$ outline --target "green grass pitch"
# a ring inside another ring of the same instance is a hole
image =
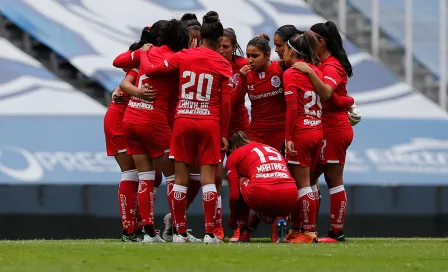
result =
[[[352,239],[342,244],[309,244],[303,245],[273,244],[267,243],[266,239],[258,239],[249,244],[231,244],[227,243],[219,245],[189,244],[180,245],[172,244],[138,244],[124,243],[113,240],[67,240],[51,241],[47,240],[11,241],[0,241],[0,271],[134,271],[228,271],[232,272],[247,271],[404,271],[448,271],[448,239],[382,239]]]

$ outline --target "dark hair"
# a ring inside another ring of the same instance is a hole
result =
[[[242,49],[238,43],[235,31],[231,28],[226,28],[225,30],[224,28],[224,33],[223,33],[225,37],[229,38],[232,44],[232,45],[235,49],[233,53],[235,56],[237,50],[240,55],[240,56],[244,56],[244,53]]]
[[[147,43],[153,44],[154,45],[158,44],[158,39],[160,32],[161,28],[169,21],[163,20],[159,20],[151,26],[149,27],[144,27],[142,31],[141,36],[139,43],[141,45],[140,47]]]
[[[180,21],[175,19],[172,19],[161,28],[160,33],[158,45],[167,45],[172,51],[177,52],[183,49],[188,48],[189,40],[189,36],[187,32]]]
[[[326,40],[326,44],[327,48],[333,56],[337,58],[340,63],[343,67],[349,78],[353,75],[352,66],[347,56],[347,54],[343,46],[342,39],[338,30],[335,24],[331,21],[327,21],[326,23],[319,23],[312,26],[310,30],[316,34],[317,34],[318,38]]]
[[[143,45],[142,43],[138,42],[134,42],[134,43],[130,45],[129,50],[134,51],[140,49]]]
[[[224,30],[222,25],[220,21],[219,20],[219,16],[217,12],[213,11],[209,11],[206,15],[203,16],[203,23],[201,29],[201,35],[202,39],[205,39],[211,41],[209,42],[217,43],[219,38],[221,38],[224,34]]]
[[[271,52],[271,48],[269,44],[270,38],[267,34],[264,33],[250,40],[247,46],[253,46],[257,48],[261,51],[266,55],[267,53]]]
[[[242,131],[238,131],[230,137],[229,142],[229,150],[227,153],[228,157],[230,155],[231,151],[232,151],[247,144],[251,142],[250,138],[248,137],[246,133]]]
[[[274,33],[279,36],[286,42],[296,35],[298,34],[302,34],[305,32],[300,30],[299,30],[293,25],[284,25],[277,29],[278,30]]]
[[[303,33],[305,34],[300,34],[296,35],[290,39],[287,43],[287,48],[291,48],[295,51],[297,58],[302,59],[311,64],[316,65],[318,60],[317,56],[316,51],[318,44],[316,39],[312,33],[308,32]]]
[[[195,14],[191,13],[186,13],[181,17],[180,21],[182,24],[184,28],[188,29],[192,28],[196,30],[200,30],[201,26],[201,24],[198,20]]]

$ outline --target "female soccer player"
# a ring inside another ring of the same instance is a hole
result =
[[[271,49],[269,43],[269,37],[265,34],[261,37],[255,37],[248,43],[246,52],[249,64],[240,69],[240,78],[232,96],[232,109],[244,102],[244,98],[247,92],[251,103],[251,122],[247,133],[250,139],[271,146],[280,151],[283,149],[285,137],[285,119],[286,105],[284,97],[282,82],[282,76],[283,70],[278,62],[270,61],[270,55]]]
[[[114,156],[120,168],[122,175],[118,190],[118,200],[122,222],[123,231],[122,238],[123,242],[130,241],[135,241],[134,230],[135,232],[134,217],[135,204],[137,196],[138,178],[137,171],[131,156],[126,153],[126,143],[124,138],[123,119],[124,114],[129,98],[127,94],[122,92],[119,88],[116,88],[113,93],[113,100],[110,104],[104,118],[104,129],[106,144],[107,156]],[[131,75],[136,72],[130,71]]]
[[[190,171],[190,167],[197,159],[201,167],[200,176],[203,192],[203,202],[205,217],[205,232],[204,243],[217,243],[221,242],[214,234],[215,217],[217,202],[217,192],[215,182],[217,164],[220,162],[221,140],[223,145],[223,150],[227,150],[228,144],[227,138],[230,115],[230,100],[232,88],[231,73],[231,64],[218,53],[223,30],[217,12],[210,11],[203,18],[203,24],[201,30],[201,47],[181,51],[157,66],[143,65],[144,73],[148,76],[158,76],[172,72],[178,72],[180,79],[179,101],[173,129],[172,139],[170,149],[170,155],[175,161],[175,183],[173,187],[174,197],[174,213],[176,226],[178,234],[173,237],[173,242],[180,243],[187,243],[186,222],[186,194]]]
[[[299,30],[293,25],[284,25],[277,29],[275,33],[274,38],[275,51],[278,55],[281,60],[283,60],[283,55],[285,51],[285,48],[287,41],[293,37],[298,34],[302,34],[304,32]]]
[[[230,190],[230,203],[231,215],[229,221],[229,227],[235,229],[239,226],[240,230],[239,242],[250,242],[250,233],[248,227],[249,213],[250,209],[264,216],[286,216],[294,210],[297,200],[297,188],[294,180],[290,175],[285,160],[278,150],[265,144],[250,141],[246,134],[240,131],[234,134],[230,140],[230,149],[231,153],[227,161],[226,166]]]
[[[171,130],[168,124],[168,109],[169,101],[172,92],[176,92],[178,87],[178,81],[177,76],[168,75],[163,77],[155,78],[149,78],[140,72],[136,79],[136,85],[140,88],[144,84],[148,84],[158,90],[157,97],[154,101],[149,101],[135,97],[131,97],[123,121],[125,124],[125,135],[128,146],[128,153],[132,155],[139,174],[139,185],[138,200],[144,226],[145,234],[143,242],[152,243],[165,242],[156,232],[154,226],[154,200],[155,176],[154,161],[156,166],[161,169],[168,180],[174,173],[174,169],[172,164],[169,160],[168,155],[171,137]],[[171,56],[176,52],[188,47],[189,36],[184,30],[180,21],[173,19],[163,26],[160,32],[159,41],[159,47],[155,47],[148,53],[143,53],[148,50],[142,48],[140,56],[140,63],[145,62],[149,63],[149,59],[155,66]]]
[[[291,215],[291,227],[292,231],[288,234],[287,242],[292,243],[310,243],[317,242],[317,237],[315,229],[317,213],[317,202],[315,198],[315,193],[312,191],[310,181],[310,167],[317,162],[317,157],[323,136],[321,121],[322,109],[320,98],[315,91],[310,81],[306,75],[295,69],[290,68],[283,74],[283,79],[285,91],[285,97],[287,105],[286,114],[286,156],[292,175],[296,182],[298,189],[298,200],[296,209]],[[322,79],[322,73],[313,65],[317,59],[315,51],[317,47],[317,41],[311,33],[306,32],[303,34],[299,34],[287,41],[284,52],[284,59],[286,67],[291,67],[294,63],[301,62],[307,64]]]
[[[348,120],[347,107],[343,108],[337,106],[331,100],[323,102],[323,113],[322,117],[323,133],[323,138],[320,157],[320,162],[321,166],[316,168],[311,178],[313,185],[317,183],[318,177],[325,172],[325,179],[330,191],[330,202],[331,228],[327,235],[319,240],[319,242],[342,242],[346,240],[343,232],[344,220],[346,212],[347,201],[345,190],[343,184],[343,171],[345,162],[346,152],[353,139],[353,130],[351,125]],[[342,97],[347,96],[347,92],[346,87],[348,80],[353,74],[351,65],[343,46],[341,37],[334,22],[329,21],[325,23],[319,23],[312,26],[310,32],[318,39],[318,46],[317,53],[321,62],[318,67],[322,72],[324,76],[323,81],[311,67],[304,63],[298,63],[294,66],[302,72],[308,75],[316,91],[323,100],[329,100],[335,94]]]
[[[193,48],[197,47],[200,41],[200,31],[201,25],[195,14],[187,13],[182,16],[180,20],[183,26],[190,36],[189,48]],[[190,179],[187,192],[187,210],[191,203],[193,202],[201,187],[200,180],[200,172],[198,163],[195,163],[191,168]],[[170,213],[165,216],[164,219],[165,228],[162,235],[163,239],[167,241],[172,241],[174,232],[176,234],[176,230],[173,224],[173,216],[172,205],[170,205]],[[178,101],[178,92],[173,92],[169,105],[168,124],[172,130]],[[174,179],[167,179],[167,193],[168,199],[171,203],[174,196],[172,189],[174,185]],[[187,231],[189,238],[195,241],[199,241],[199,239],[194,240],[194,237],[190,231]],[[219,218],[217,218],[217,222],[219,222]],[[222,227],[221,229],[223,234]]]
[[[230,62],[232,66],[234,87],[238,85],[239,72],[242,67],[248,64],[247,58],[242,57],[244,53],[237,41],[237,37],[235,31],[231,28],[226,28],[224,31],[224,35],[221,41],[220,54]],[[244,99],[239,101],[240,105],[232,105],[232,110],[229,127],[229,138],[238,131],[247,131],[249,124],[249,116]],[[221,222],[222,222],[222,204],[220,190],[218,189],[219,195],[217,213],[217,225],[215,229],[215,233],[222,241],[224,237],[224,234]],[[222,183],[223,174],[222,163],[220,163],[217,170],[217,183]],[[239,227],[230,240],[233,241],[237,241],[239,236]],[[221,153],[221,160],[224,161],[225,153]]]
[[[225,28],[224,31],[224,35],[221,41],[220,54],[230,62],[232,66],[233,76],[232,78],[234,86],[237,86],[239,77],[239,70],[249,63],[246,58],[242,57],[244,53],[240,46],[239,46],[235,32],[232,28]],[[238,131],[247,131],[249,124],[249,117],[247,109],[243,100],[240,104],[236,105],[232,105],[231,120],[229,124],[229,138]]]

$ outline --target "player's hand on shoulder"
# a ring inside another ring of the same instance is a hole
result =
[[[303,73],[308,74],[312,71],[312,69],[307,63],[303,62],[297,62],[292,65],[292,68],[298,70]]]
[[[241,77],[246,78],[248,73],[251,71],[252,67],[250,65],[246,65],[242,67],[239,72]]]
[[[348,118],[351,125],[354,126],[360,122],[362,116],[360,111],[358,107],[354,104],[349,108],[348,114]]]
[[[146,52],[150,51],[150,50],[153,46],[152,44],[148,43],[146,44],[144,44],[141,48],[140,50],[144,52]]]
[[[291,141],[287,141],[286,146],[286,151],[287,151],[289,155],[294,156],[298,155],[297,154],[297,151],[295,150],[294,143]]]

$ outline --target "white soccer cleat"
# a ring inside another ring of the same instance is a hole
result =
[[[151,235],[145,234],[143,240],[142,239],[141,243],[166,243],[166,241],[161,238],[159,234],[157,234],[153,237],[149,236]]]
[[[197,238],[192,234],[190,229],[188,230],[187,231],[187,241],[190,243],[202,243],[203,241],[201,239]]]
[[[179,234],[175,234],[174,233],[172,242],[175,243],[188,243],[188,237],[189,236],[185,237]]]
[[[208,244],[215,244],[224,243],[221,240],[216,237],[216,236],[212,238],[210,235],[205,235],[204,238],[203,243]]]
[[[171,213],[168,213],[164,218],[165,229],[164,230],[162,234],[163,239],[166,241],[173,241],[173,230],[172,217]]]

